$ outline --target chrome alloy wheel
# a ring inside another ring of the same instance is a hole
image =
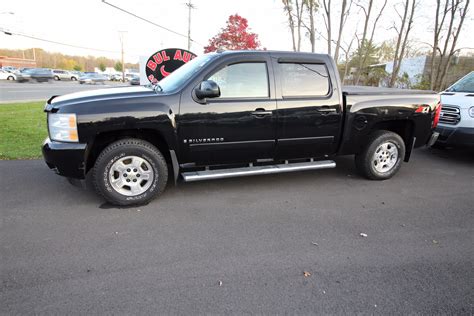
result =
[[[109,182],[113,189],[120,194],[128,196],[136,196],[141,194],[148,190],[152,184],[155,176],[153,169],[148,161],[142,158],[135,156],[126,156],[114,162],[109,171]]]
[[[398,159],[398,148],[394,143],[390,142],[386,142],[378,146],[373,156],[372,160],[372,164],[376,171],[383,173],[390,171],[396,164]]]

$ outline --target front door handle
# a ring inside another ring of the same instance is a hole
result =
[[[255,116],[257,118],[262,118],[269,115],[272,115],[272,111],[267,111],[263,108],[257,108],[255,111],[251,112],[251,115]]]

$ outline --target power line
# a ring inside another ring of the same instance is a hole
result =
[[[65,46],[82,49],[98,51],[102,52],[115,53],[121,53],[117,51],[106,50],[88,47],[80,46],[72,44],[64,43],[52,40],[45,39],[30,35],[20,33],[16,33],[11,31],[8,31],[4,29],[0,29],[0,32],[2,32],[7,35],[13,35],[20,36],[28,38],[46,42]]]
[[[129,11],[126,10],[110,3],[105,0],[102,0],[103,3],[115,8],[119,10],[135,17],[153,25],[160,28],[179,36],[183,37],[188,38],[188,35],[183,34],[158,24]],[[189,39],[190,41],[195,43],[203,47],[204,47],[204,45],[192,39]]]

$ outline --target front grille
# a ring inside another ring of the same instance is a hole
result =
[[[439,122],[445,124],[455,125],[458,124],[461,119],[460,111],[458,107],[450,105],[444,105],[443,103],[441,111]]]

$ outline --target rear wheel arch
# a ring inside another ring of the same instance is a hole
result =
[[[407,120],[394,120],[379,122],[373,125],[371,129],[372,131],[367,139],[369,139],[371,135],[379,131],[383,130],[392,132],[397,134],[403,139],[406,149],[404,159],[406,163],[409,159],[414,143],[415,123],[411,120],[405,119]],[[362,145],[361,150],[365,147],[367,143],[365,141]]]

